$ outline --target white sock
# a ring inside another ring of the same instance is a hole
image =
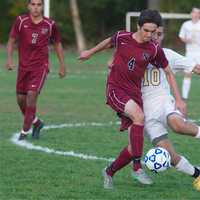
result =
[[[181,156],[181,159],[175,167],[177,170],[178,171],[180,171],[184,173],[192,176],[193,175],[194,175],[195,170],[194,166],[190,164],[190,163],[185,157]]]
[[[38,118],[36,115],[32,123],[33,124],[37,122]]]
[[[199,138],[200,140],[200,127],[198,127],[198,132],[196,136],[195,137],[195,138]]]
[[[27,131],[21,130],[21,134],[27,135],[29,131]]]
[[[190,89],[191,83],[191,79],[189,78],[185,78],[183,79],[182,88],[182,96],[184,99],[188,99],[188,97]]]

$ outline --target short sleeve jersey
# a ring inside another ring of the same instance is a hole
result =
[[[110,86],[115,87],[122,89],[131,97],[134,95],[138,95],[141,96],[141,81],[144,75],[146,69],[149,63],[153,63],[156,67],[160,68],[164,68],[168,66],[168,62],[162,49],[160,46],[152,41],[143,43],[139,43],[132,37],[134,32],[118,31],[112,38],[113,44],[115,48],[114,56],[113,57],[113,61],[110,67],[110,72],[108,76],[107,84]]]
[[[13,25],[12,26],[9,36],[13,38],[17,39],[18,43],[19,63],[19,68],[24,70],[31,71],[32,71],[44,68],[48,68],[48,46],[50,41],[57,43],[61,41],[61,38],[57,27],[54,21],[48,18],[44,17],[43,18],[43,19],[40,23],[36,24],[33,23],[30,16],[28,15],[22,15],[17,17]]]
[[[179,36],[180,38],[189,39],[192,41],[190,43],[186,43],[186,56],[190,56],[190,54],[194,53],[198,53],[198,57],[200,54],[200,23],[200,19],[197,23],[193,23],[192,20],[187,20],[189,21],[184,22],[180,29]]]

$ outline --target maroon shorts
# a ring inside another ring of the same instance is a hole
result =
[[[27,94],[28,91],[35,91],[40,92],[43,86],[48,73],[48,69],[42,69],[35,71],[27,71],[19,69],[18,72],[17,77],[16,90],[17,94]]]
[[[127,102],[131,99],[135,101],[141,108],[142,110],[142,99],[139,97],[135,95],[136,96],[129,96],[124,90],[117,88],[111,87],[107,87],[107,101],[106,103],[115,111],[116,111],[121,120],[120,132],[121,131],[127,130],[129,126],[131,126],[133,122],[132,121],[131,119],[124,115],[125,106]]]

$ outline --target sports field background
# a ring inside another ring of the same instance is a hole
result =
[[[134,199],[161,200],[168,199],[172,200],[176,199],[179,200],[200,199],[200,192],[195,191],[192,186],[193,179],[172,169],[159,174],[155,174],[148,172],[152,177],[155,183],[151,186],[142,186],[131,178],[129,166],[117,174],[114,179],[114,190],[110,191],[103,190],[101,171],[109,162],[97,160],[85,160],[78,158],[59,155],[49,154],[42,152],[29,150],[12,144],[10,140],[13,134],[21,129],[22,118],[20,113],[16,104],[15,87],[16,70],[8,73],[3,67],[5,63],[5,49],[0,49],[0,108],[0,200],[40,200],[83,199]],[[59,79],[57,73],[58,69],[56,56],[51,54],[51,72],[42,91],[38,104],[38,111],[39,115],[46,125],[56,125],[72,123],[89,123],[93,122],[100,123],[116,122],[117,119],[114,113],[105,104],[105,84],[107,67],[106,63],[110,56],[110,52],[102,53],[83,63],[77,60],[77,55],[71,52],[66,52],[65,59],[69,73],[65,79]],[[28,141],[36,145],[50,148],[61,151],[72,151],[79,153],[101,157],[112,158],[116,156],[119,152],[127,143],[127,134],[121,134],[117,131],[118,125],[95,127],[88,126],[82,127],[74,127],[58,129],[52,129],[43,131],[39,141],[34,141],[29,137]],[[193,163],[200,166],[200,141],[195,139],[183,136],[179,136],[172,133],[170,136],[177,150],[182,153]],[[197,120],[200,125],[200,79],[194,75],[192,82],[192,88],[188,105],[188,118]],[[145,153],[151,146],[147,139],[145,142]],[[181,83],[182,75],[177,75],[178,82]]]

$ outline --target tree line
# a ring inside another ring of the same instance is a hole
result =
[[[84,37],[87,44],[89,46],[106,37],[117,31],[125,28],[125,16],[126,12],[131,11],[139,11],[148,7],[152,5],[162,12],[182,12],[189,13],[192,7],[196,7],[200,4],[200,0],[190,0],[192,1],[184,0],[179,1],[169,0],[133,0],[131,1],[125,0],[76,0],[78,12],[79,12],[81,26]],[[63,43],[69,46],[75,46],[77,40],[76,33],[74,27],[74,22],[72,16],[72,8],[70,4],[73,0],[51,0],[50,12],[51,18],[55,19],[58,24],[60,30],[62,35]],[[0,9],[0,43],[4,43],[7,41],[8,37],[9,30],[15,17],[20,14],[26,12],[27,0],[1,0]],[[171,25],[172,30],[173,32],[173,27],[180,25],[176,23]]]

